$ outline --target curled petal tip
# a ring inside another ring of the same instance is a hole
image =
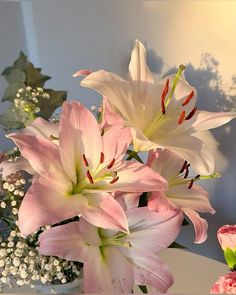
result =
[[[80,70],[74,73],[73,76],[73,77],[86,76],[90,75],[92,72],[92,71],[84,69],[85,70]]]

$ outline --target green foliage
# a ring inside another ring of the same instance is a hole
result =
[[[230,268],[231,270],[232,268],[232,270],[236,268],[236,248],[235,250],[229,249],[231,248],[226,248],[224,251],[224,256],[227,263]]]
[[[9,101],[11,104],[7,111],[3,114],[0,115],[0,123],[8,130],[15,129],[19,129],[27,126],[36,116],[40,116],[46,119],[48,119],[58,107],[60,107],[66,99],[67,93],[64,91],[55,91],[51,89],[44,90],[49,94],[50,98],[41,97],[38,103],[40,110],[37,114],[27,112],[21,109],[15,107],[15,103],[14,102],[19,89],[24,89],[29,86],[33,89],[39,87],[43,88],[46,81],[50,79],[50,77],[41,73],[41,68],[36,68],[32,63],[28,61],[27,56],[22,52],[20,52],[19,56],[12,66],[6,68],[2,73],[2,74],[9,85],[6,89],[1,101]]]

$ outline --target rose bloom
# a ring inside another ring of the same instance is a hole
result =
[[[219,278],[214,284],[210,290],[210,294],[236,294],[236,272],[232,272],[224,276],[220,276]]]
[[[227,248],[229,248],[233,250],[236,250],[236,225],[225,225],[220,228],[219,229],[217,233],[217,237],[222,249],[224,250]]]

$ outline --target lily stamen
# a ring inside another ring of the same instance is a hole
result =
[[[113,159],[107,167],[107,169],[111,169],[114,165],[115,163],[115,159],[113,157]]]
[[[186,98],[182,104],[182,106],[185,106],[190,102],[194,95],[194,91],[191,91],[191,92]]]
[[[187,164],[185,168],[186,171],[185,172],[184,179],[188,177],[189,173],[189,170],[190,164]]]
[[[119,176],[117,176],[117,177],[110,181],[109,183],[112,184],[118,181],[119,180]]]
[[[191,189],[193,185],[194,181],[195,180],[191,179],[189,185],[188,184],[188,189]]]
[[[90,184],[94,184],[94,181],[91,175],[89,169],[86,174],[87,177],[90,183]]]
[[[161,98],[161,106],[162,114],[165,114],[165,99],[167,94],[169,90],[169,79],[167,79],[164,90],[163,91]]]
[[[101,152],[100,160],[100,164],[102,164],[104,161],[104,154],[105,153]]]
[[[179,173],[183,173],[188,163],[186,160],[185,160],[181,169]]]
[[[178,123],[180,126],[183,122],[185,117],[185,111],[183,110],[180,115],[179,120],[178,118]]]
[[[185,119],[186,120],[188,120],[192,118],[196,112],[197,111],[197,107],[194,107],[192,110]]]
[[[88,167],[89,167],[89,164],[84,154],[83,155],[83,161],[85,166]]]

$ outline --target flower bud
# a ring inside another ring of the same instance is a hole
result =
[[[228,265],[231,269],[235,269],[236,267],[236,225],[225,225],[219,229],[217,233],[217,237],[222,249],[224,252],[224,256],[226,261]]]

